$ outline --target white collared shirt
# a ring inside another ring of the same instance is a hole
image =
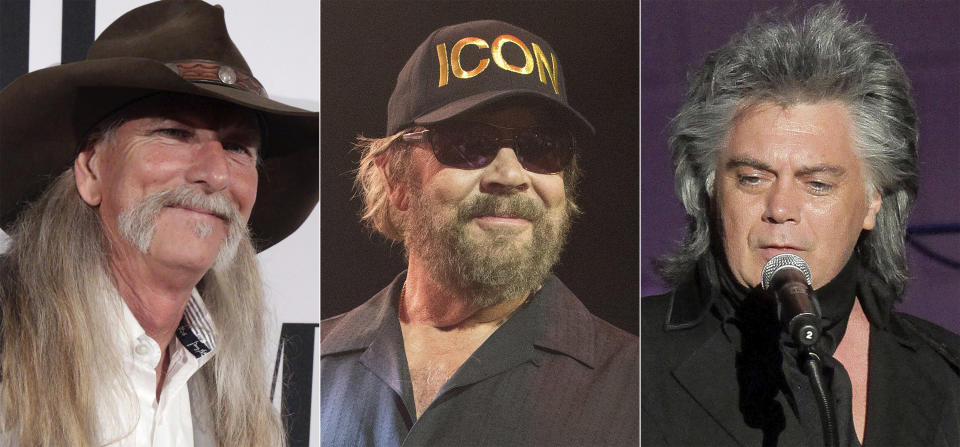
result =
[[[117,385],[119,392],[103,394],[100,406],[102,440],[112,447],[173,447],[193,446],[193,422],[187,382],[215,353],[215,328],[198,292],[194,289],[174,338],[169,345],[170,360],[158,402],[156,398],[156,368],[163,356],[157,342],[147,335],[124,302],[119,330],[125,383]]]

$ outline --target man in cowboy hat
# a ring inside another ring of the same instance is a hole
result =
[[[255,254],[288,236],[306,217],[317,201],[317,114],[270,100],[226,32],[222,8],[196,0],[165,0],[134,9],[111,24],[92,45],[85,61],[40,70],[20,77],[0,92],[0,227],[11,236],[10,248],[0,261],[0,445],[280,445],[285,441],[281,423],[267,395],[263,357],[264,301]]]
[[[550,270],[556,262],[577,207],[572,200],[577,177],[576,152],[593,131],[592,126],[568,104],[559,55],[540,37],[503,21],[483,20],[440,28],[425,39],[401,71],[389,103],[386,138],[358,140],[361,159],[356,181],[365,202],[365,222],[387,238],[404,243],[409,269],[363,305],[347,313],[321,322],[321,428],[323,445],[636,445],[638,441],[638,339],[593,316]]]

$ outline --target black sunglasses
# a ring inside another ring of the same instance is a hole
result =
[[[439,124],[430,129],[402,134],[403,142],[424,142],[429,143],[437,160],[444,165],[460,169],[479,169],[487,166],[496,158],[501,148],[512,147],[522,167],[528,171],[544,174],[558,173],[565,169],[572,159],[576,147],[574,135],[568,130],[545,127],[523,127],[517,128],[496,126],[488,123],[465,121],[453,121]],[[506,138],[501,137],[506,129],[513,135]]]

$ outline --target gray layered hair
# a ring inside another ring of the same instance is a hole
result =
[[[719,252],[719,228],[714,207],[714,184],[718,152],[726,142],[733,122],[741,111],[759,102],[771,102],[786,107],[793,104],[837,100],[845,104],[853,124],[853,140],[864,168],[868,194],[878,192],[883,199],[874,230],[863,232],[855,247],[864,263],[900,294],[908,277],[904,241],[908,215],[917,194],[917,119],[908,79],[888,44],[879,42],[862,21],[850,23],[840,4],[812,7],[799,23],[783,18],[755,17],[745,30],[719,49],[708,54],[702,67],[691,74],[684,104],[672,123],[672,135],[669,142],[675,167],[675,188],[690,218],[688,231],[676,252],[660,260],[660,273],[675,285],[690,272],[698,259],[713,248]]]

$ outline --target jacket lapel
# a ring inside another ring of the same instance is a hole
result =
[[[939,445],[934,442],[946,415],[943,412],[947,391],[936,388],[936,382],[926,376],[922,365],[916,364],[916,347],[895,335],[899,328],[895,323],[890,328],[894,333],[876,330],[871,331],[866,433],[865,445],[921,445],[928,446]],[[911,427],[908,431],[902,427]]]
[[[719,327],[709,327],[702,322],[713,301],[719,297],[717,288],[702,289],[697,286],[698,281],[687,281],[676,289],[671,295],[665,327],[666,331],[696,331],[695,337],[705,341],[694,349],[671,373],[687,393],[738,443],[745,446],[762,445],[763,436],[760,430],[744,430],[743,416],[739,408],[739,387],[737,383],[738,373],[736,363],[737,353],[734,346]]]
[[[762,431],[758,430],[744,430],[742,413],[738,407],[739,393],[737,382],[736,353],[732,345],[718,329],[698,348],[673,371],[673,376],[693,398],[719,425],[742,445],[747,446],[761,445],[763,441]]]

